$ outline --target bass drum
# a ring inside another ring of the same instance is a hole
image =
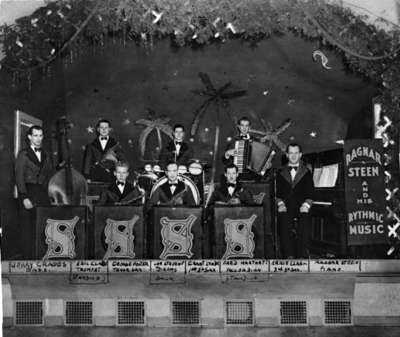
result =
[[[145,190],[146,197],[148,197],[149,196],[154,185],[157,181],[159,178],[156,174],[152,172],[147,172],[149,173],[140,174],[137,176],[138,186],[143,189]]]
[[[190,190],[192,192],[195,203],[195,205],[200,205],[201,201],[200,194],[198,189],[196,185],[193,181],[193,180],[188,177],[184,175],[178,175],[178,180],[184,182],[185,184]],[[151,190],[150,197],[151,197],[154,192],[160,185],[164,184],[168,180],[166,176],[163,176],[154,184]]]

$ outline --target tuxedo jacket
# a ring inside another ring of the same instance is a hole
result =
[[[83,166],[82,170],[85,177],[94,181],[108,182],[112,182],[115,178],[113,174],[114,166],[114,162],[110,160],[103,160],[108,150],[116,145],[117,143],[115,139],[111,137],[109,137],[108,141],[103,151],[100,141],[98,137],[91,143],[86,145],[83,161]],[[121,149],[117,147],[114,152],[117,154],[117,160],[125,160],[124,155]]]
[[[254,204],[254,201],[252,195],[248,190],[248,189],[243,186],[238,182],[235,187],[234,191],[231,196],[228,191],[228,187],[225,183],[220,185],[219,188],[214,191],[209,204],[213,204],[216,202],[221,202],[229,204],[233,199],[240,199],[240,204],[245,205],[249,205]]]
[[[311,208],[314,191],[313,181],[311,172],[302,164],[300,164],[297,170],[293,182],[292,180],[289,166],[282,167],[278,172],[276,180],[276,200],[278,205],[282,201],[285,203],[287,210],[289,216],[295,217],[299,215],[301,206],[305,201]]]
[[[147,207],[150,208],[155,205],[177,205],[194,206],[195,202],[192,191],[186,186],[184,182],[178,180],[178,183],[173,194],[171,192],[170,186],[168,181],[158,187],[153,193],[148,203]]]
[[[143,194],[138,188],[138,187],[129,182],[126,182],[124,187],[123,194],[118,187],[116,182],[114,182],[105,190],[101,192],[100,198],[96,205],[101,205],[99,206],[108,205],[141,205],[142,203]]]
[[[176,150],[174,141],[170,141],[162,150],[159,157],[161,167],[165,168],[169,161],[170,162],[175,162],[179,165],[188,165],[188,163],[193,157],[193,151],[186,142],[182,142],[181,147],[179,153],[179,155],[175,157],[175,152]]]
[[[15,164],[15,175],[17,188],[19,196],[22,199],[29,197],[29,184],[39,185],[43,186],[43,188],[47,190],[48,183],[54,171],[52,160],[49,153],[42,149],[41,154],[41,161],[40,161],[30,146],[21,150],[18,155]]]

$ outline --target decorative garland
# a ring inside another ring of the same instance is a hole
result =
[[[18,19],[14,25],[1,27],[0,35],[6,57],[1,64],[6,70],[13,72],[14,77],[25,76],[30,84],[31,73],[40,68],[46,69],[52,61],[59,57],[72,60],[84,46],[102,46],[109,40],[118,41],[125,45],[129,40],[151,49],[155,40],[169,38],[177,46],[192,46],[197,47],[218,42],[222,43],[228,39],[237,38],[248,41],[250,46],[256,46],[259,41],[277,33],[293,32],[306,39],[319,40],[321,47],[333,48],[343,56],[343,62],[351,71],[361,74],[381,86],[381,93],[375,100],[383,106],[379,126],[386,129],[382,133],[385,148],[386,168],[386,183],[388,215],[388,224],[392,229],[390,238],[396,246],[400,243],[397,228],[400,234],[400,203],[398,190],[399,182],[399,142],[400,74],[400,30],[385,31],[365,22],[362,16],[357,16],[348,9],[319,0],[303,1],[297,0],[117,0],[77,0],[51,2],[29,16]],[[393,253],[395,245],[388,253]]]

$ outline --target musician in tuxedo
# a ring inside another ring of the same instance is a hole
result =
[[[239,205],[249,205],[254,203],[252,195],[241,183],[237,181],[238,175],[238,168],[234,164],[230,164],[225,167],[224,175],[226,179],[222,181],[218,189],[214,191],[209,204]]]
[[[97,122],[96,131],[97,136],[91,143],[86,145],[83,161],[83,173],[89,182],[95,181],[98,182],[106,182],[110,183],[114,181],[115,178],[113,173],[115,161],[124,161],[125,159],[123,152],[119,144],[114,138],[110,136],[111,130],[112,130],[110,120],[102,119]]]
[[[129,164],[126,162],[117,162],[115,166],[114,172],[115,180],[106,190],[102,191],[99,201],[96,205],[140,205],[143,203],[144,191],[140,189],[136,183],[132,183],[127,180],[129,173]]]
[[[147,208],[149,209],[155,205],[169,205],[173,206],[178,205],[194,206],[195,202],[193,194],[189,187],[182,181],[178,179],[178,164],[172,161],[168,163],[166,167],[167,169],[166,171],[167,181],[158,187],[153,193],[148,203]]]
[[[15,177],[18,194],[19,206],[21,245],[21,252],[24,258],[33,258],[34,253],[36,210],[38,206],[48,206],[50,203],[48,195],[48,183],[54,172],[53,164],[51,156],[42,146],[44,135],[42,127],[35,125],[30,127],[27,133],[27,147],[21,150],[18,154],[15,164]]]
[[[311,226],[309,212],[312,205],[312,201],[314,189],[312,175],[310,171],[305,167],[301,160],[302,154],[302,147],[298,144],[292,143],[287,146],[286,156],[288,160],[288,164],[282,167],[277,174],[276,181],[276,201],[278,216],[278,231],[283,258],[304,258],[308,257],[311,232]]]
[[[252,141],[257,140],[254,136],[250,135],[251,122],[247,117],[243,117],[239,119],[237,126],[239,134],[233,137],[228,143],[222,160],[225,166],[229,165],[234,163],[234,158],[237,154],[237,151],[235,149],[235,142],[241,140],[247,140],[251,143]],[[260,176],[253,172],[245,168],[242,173],[239,174],[239,180],[259,180]]]
[[[188,165],[189,161],[193,158],[193,151],[190,147],[187,142],[184,141],[185,135],[185,131],[184,126],[180,124],[176,124],[173,128],[173,140],[168,143],[161,151],[159,159],[160,161],[161,167],[166,168],[167,163],[171,162],[175,162],[179,165]]]

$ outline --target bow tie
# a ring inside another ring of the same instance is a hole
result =
[[[299,166],[289,166],[290,170],[294,170],[297,171],[298,167]]]
[[[228,182],[227,187],[231,187],[236,188],[236,184],[230,183],[229,184]]]
[[[109,137],[100,137],[100,139],[101,141],[106,140],[107,142],[108,138]]]
[[[117,186],[123,186],[126,184],[124,182],[118,181],[117,184]]]
[[[180,140],[179,142],[175,142],[176,147],[178,145],[182,145],[182,142]]]
[[[40,148],[35,147],[34,150],[35,152],[39,152],[39,153],[43,150]]]
[[[169,183],[170,187],[175,186],[175,187],[179,184],[177,183]]]

